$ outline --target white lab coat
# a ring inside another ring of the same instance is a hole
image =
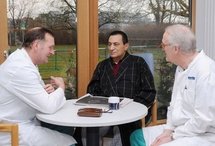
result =
[[[59,88],[50,94],[49,94],[43,89],[44,84],[39,73],[38,69],[32,62],[30,58],[25,49],[18,49],[8,57],[8,58],[0,67],[0,121],[4,122],[19,123],[19,137],[20,145],[29,146],[68,146],[77,142],[71,136],[64,134],[39,126],[39,122],[35,118],[36,114],[40,112],[50,114],[55,112],[61,108],[64,104],[66,100],[65,98],[63,89]],[[4,133],[0,133],[0,145],[3,146],[10,145],[8,135]]]
[[[167,119],[167,123],[164,128],[174,130],[173,137],[175,140],[167,145],[177,146],[177,144],[181,145],[192,146],[196,146],[200,144],[206,146],[210,145],[215,145],[215,62],[211,59],[205,55],[203,51],[201,51],[192,62],[191,62],[186,70],[184,70],[178,66],[176,70],[172,96],[171,102],[168,108]],[[143,128],[144,135],[148,145],[149,143],[154,140],[154,136],[149,136],[150,130],[146,128],[146,129]],[[188,138],[193,144],[185,142]],[[153,135],[158,135],[163,131],[161,131],[156,134]]]

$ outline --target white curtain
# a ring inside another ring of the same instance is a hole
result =
[[[196,22],[193,23],[196,23],[196,28],[197,46],[198,49],[201,50],[203,49],[205,53],[213,59],[215,60],[215,0],[196,0]]]

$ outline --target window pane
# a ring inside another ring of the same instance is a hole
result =
[[[55,36],[55,51],[56,49],[55,55],[50,57],[48,64],[39,65],[39,69],[42,76],[45,82],[49,83],[50,76],[60,76],[64,78],[67,86],[66,90],[66,94],[67,98],[72,98],[76,97],[76,6],[75,1],[65,1],[67,0],[59,1],[51,0],[47,1],[35,0],[8,0],[8,14],[9,38],[10,52],[14,51],[16,48],[20,47],[23,40],[24,35],[27,30],[34,27],[42,26],[52,30]]]
[[[189,25],[191,24],[191,17],[190,8],[191,6],[189,0],[180,0],[182,1],[174,0],[134,0],[130,1],[126,0],[99,0],[98,6],[99,10],[99,48],[100,56],[99,54],[100,61],[108,57],[107,44],[107,36],[111,31],[116,30],[123,30],[128,34],[130,47],[128,51],[132,54],[139,55],[145,57],[145,61],[149,61],[150,66],[153,71],[154,78],[157,91],[157,98],[159,102],[158,107],[158,119],[166,118],[166,112],[171,96],[175,66],[166,62],[165,57],[162,51],[159,46],[161,42],[162,37],[165,27],[171,24],[177,23],[181,23]]]

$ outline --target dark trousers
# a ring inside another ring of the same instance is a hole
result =
[[[142,125],[141,120],[139,120],[137,121],[125,124],[119,125],[118,125],[120,132],[121,139],[122,145],[123,146],[130,146],[130,137],[133,132],[138,129],[141,129],[142,127]]]
[[[55,125],[47,123],[41,121],[41,126],[44,127],[48,128],[52,130],[55,130],[62,133],[67,134],[71,136],[73,136],[74,132],[74,127],[64,126]]]
[[[130,146],[130,137],[133,132],[138,129],[142,129],[142,121],[140,120],[133,122],[120,125],[118,125],[120,132],[121,139],[122,145],[123,146]],[[148,113],[146,117],[145,118],[145,124],[146,126],[149,122],[150,124],[151,118],[151,108],[149,108],[148,111]]]
[[[141,119],[137,121],[125,124],[119,125],[118,125],[120,132],[121,139],[122,145],[123,146],[130,146],[130,137],[133,132],[138,129],[141,129],[142,127]],[[82,131],[80,127],[78,127],[78,129],[77,127],[75,131],[74,138],[75,138],[77,142],[77,146],[83,146],[81,139],[81,133]],[[113,133],[113,127],[109,127],[112,129],[109,130],[109,134],[112,135]]]
[[[83,146],[82,139],[82,128],[80,127],[76,127],[75,131],[73,136],[77,142],[76,146]]]

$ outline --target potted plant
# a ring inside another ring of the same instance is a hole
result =
[[[76,59],[74,55],[72,54],[75,54],[73,49],[69,48],[65,50],[61,50],[56,53],[56,56],[58,52],[58,56],[62,59],[62,63],[64,67],[63,66],[62,74],[64,75],[62,75],[65,79],[65,86],[66,84],[65,93],[66,99],[71,99],[76,98]]]
[[[66,99],[72,99],[76,98],[76,87],[75,89],[76,81],[76,69],[72,64],[74,63],[72,63],[67,67],[66,74],[66,82],[65,80],[66,86],[65,93]]]

